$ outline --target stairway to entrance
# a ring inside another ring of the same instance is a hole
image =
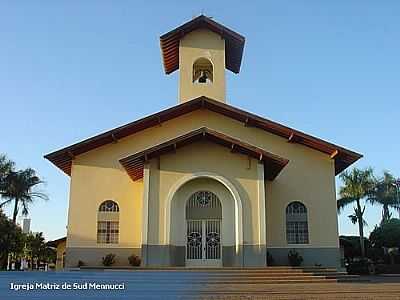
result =
[[[357,282],[364,281],[357,275],[350,275],[345,272],[338,271],[336,268],[314,267],[298,267],[273,266],[261,268],[168,268],[136,268],[138,269],[127,268],[127,270],[132,271],[132,275],[135,279],[144,281],[151,278],[161,284],[170,283],[213,284],[269,284],[324,283],[351,282]]]
[[[228,284],[227,283],[233,284],[235,283],[242,284],[277,284],[282,283],[286,284],[291,283],[318,283],[341,282],[345,282],[360,281],[360,277],[356,275],[350,275],[345,272],[341,272],[334,268],[314,267],[295,268],[291,267],[268,267],[264,268],[240,268],[206,269],[202,270],[196,269],[186,269],[185,271],[179,270],[180,271],[187,274],[196,277],[198,283]]]

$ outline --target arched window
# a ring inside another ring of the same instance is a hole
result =
[[[193,83],[202,84],[209,84],[213,82],[213,66],[209,59],[203,58],[199,58],[194,62],[193,67]]]
[[[111,200],[107,200],[100,204],[98,211],[97,234],[97,243],[104,244],[117,244],[119,241],[119,207],[117,203]]]
[[[286,236],[288,244],[308,244],[309,242],[308,228],[307,213],[307,208],[300,202],[296,201],[289,204],[286,209]]]

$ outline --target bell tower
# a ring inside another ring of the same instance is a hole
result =
[[[220,24],[205,16],[202,15],[184,24],[160,37],[160,42],[165,72],[169,74],[178,69],[180,70],[179,83],[179,104],[201,96],[205,96],[221,102],[226,102],[226,91],[225,68],[235,73],[239,73],[244,46],[245,38]]]

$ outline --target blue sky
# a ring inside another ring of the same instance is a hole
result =
[[[47,183],[43,188],[50,196],[49,202],[38,202],[31,207],[32,230],[43,231],[48,239],[61,237],[66,231],[69,185],[69,178],[43,158],[44,154],[173,105],[177,104],[178,72],[168,76],[163,73],[158,39],[160,35],[191,19],[202,12],[245,36],[246,42],[241,72],[237,75],[227,72],[227,95],[229,103],[287,125],[363,153],[365,157],[355,165],[361,167],[372,166],[378,175],[386,168],[400,177],[399,142],[400,92],[400,38],[400,1],[213,1],[39,1],[0,1],[0,102],[2,128],[0,150],[14,160],[20,168],[34,167]],[[352,211],[351,207],[339,217],[340,234],[357,234],[357,228],[345,217]],[[366,214],[368,233],[380,219],[381,208],[367,206]]]

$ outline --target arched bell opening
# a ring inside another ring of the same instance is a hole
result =
[[[212,83],[214,78],[213,73],[213,66],[210,60],[209,60],[205,58],[199,58],[194,62],[193,67],[193,83],[198,84],[210,84]]]

